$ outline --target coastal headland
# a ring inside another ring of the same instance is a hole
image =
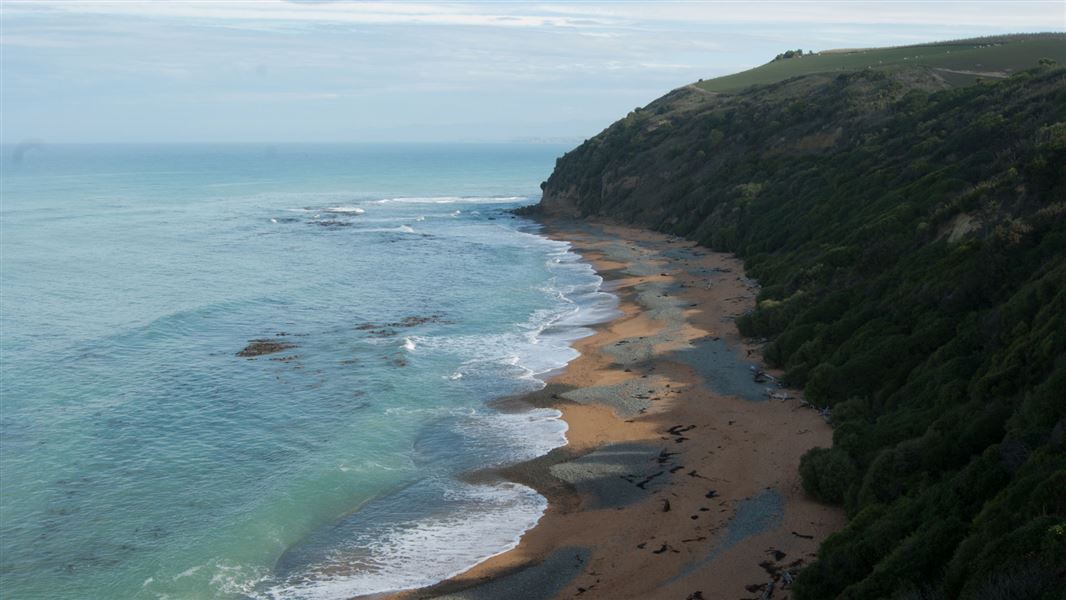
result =
[[[733,320],[754,305],[758,284],[745,276],[740,259],[680,239],[645,230],[585,221],[546,219],[545,234],[568,242],[605,277],[604,288],[619,296],[621,315],[576,344],[581,355],[539,392],[499,402],[504,411],[531,406],[558,408],[568,425],[568,444],[542,457],[497,471],[472,474],[472,478],[504,478],[533,487],[550,499],[549,509],[537,526],[525,533],[516,549],[491,558],[464,573],[431,588],[401,593],[400,598],[439,598],[448,600],[587,598],[761,598],[772,585],[775,598],[785,597],[793,575],[813,558],[819,543],[845,523],[843,512],[805,497],[797,470],[801,456],[808,448],[831,446],[831,429],[819,413],[807,407],[798,392],[777,386],[777,374],[762,367],[759,341],[742,339]]]

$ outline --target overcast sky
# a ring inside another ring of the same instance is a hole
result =
[[[153,142],[186,141],[503,141],[534,138],[583,139],[629,111],[680,85],[757,66],[783,50],[894,45],[1011,32],[1060,31],[1066,28],[1066,1],[1041,2],[611,2],[583,3],[475,2],[459,4],[260,0],[54,2],[4,0],[0,11],[0,57],[2,140]]]

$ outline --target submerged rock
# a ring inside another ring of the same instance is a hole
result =
[[[317,220],[309,221],[309,223],[323,227],[330,228],[350,227],[354,224],[352,222],[333,219],[329,219],[325,220]]]
[[[424,324],[431,323],[439,323],[443,322],[443,315],[437,314],[432,314],[425,316],[411,316],[405,317],[399,321],[387,324],[388,327],[413,327]]]
[[[388,337],[396,335],[395,329],[400,328],[411,328],[426,324],[438,324],[449,323],[442,314],[435,313],[430,315],[420,316],[407,316],[398,321],[381,324],[370,322],[361,323],[354,328],[359,331],[366,331],[370,335],[376,337]]]
[[[296,345],[291,343],[269,339],[255,339],[250,341],[248,345],[235,355],[249,358],[278,352],[296,347]]]

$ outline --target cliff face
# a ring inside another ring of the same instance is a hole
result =
[[[575,186],[570,186],[566,189],[560,189],[550,188],[544,187],[542,199],[536,208],[544,214],[552,216],[571,217],[578,217],[582,216],[578,206],[580,195]]]
[[[736,95],[719,95],[691,86],[680,88],[623,118],[560,159],[550,178],[544,183],[543,211],[617,217],[658,227],[664,217],[679,223],[682,219],[673,209],[674,205],[703,204],[702,197],[716,192],[724,182],[734,184],[739,180],[728,171],[739,160],[782,159],[799,155],[821,155],[845,151],[863,141],[862,136],[888,117],[897,102],[910,92],[922,93],[947,89],[947,84],[931,71],[913,70],[890,74],[863,72],[833,77],[817,75],[795,79]]]
[[[713,248],[738,253],[764,286],[757,309],[737,322],[745,334],[769,337],[765,356],[815,403],[831,408],[836,433],[833,449],[809,453],[800,469],[809,494],[847,507],[852,523],[824,544],[817,563],[803,572],[795,590],[799,598],[1055,597],[1066,578],[1066,159],[1066,70],[1044,67],[954,90],[934,71],[915,69],[806,76],[726,96],[691,87],[680,88],[622,119],[561,158],[546,184],[540,209],[550,214],[607,218],[688,237]]]

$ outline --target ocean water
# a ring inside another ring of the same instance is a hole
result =
[[[565,425],[554,410],[500,411],[491,400],[538,388],[544,376],[577,356],[570,344],[615,311],[614,297],[600,291],[601,279],[564,244],[541,237],[535,224],[505,211],[536,200],[561,145],[264,145],[78,146],[50,145],[17,154],[3,148],[0,343],[0,579],[4,599],[223,598],[342,598],[433,583],[511,547],[545,510],[545,500],[527,487],[504,482],[473,485],[458,477],[469,471],[533,457],[565,443]],[[251,340],[267,338],[293,346],[255,359],[236,356]]]

